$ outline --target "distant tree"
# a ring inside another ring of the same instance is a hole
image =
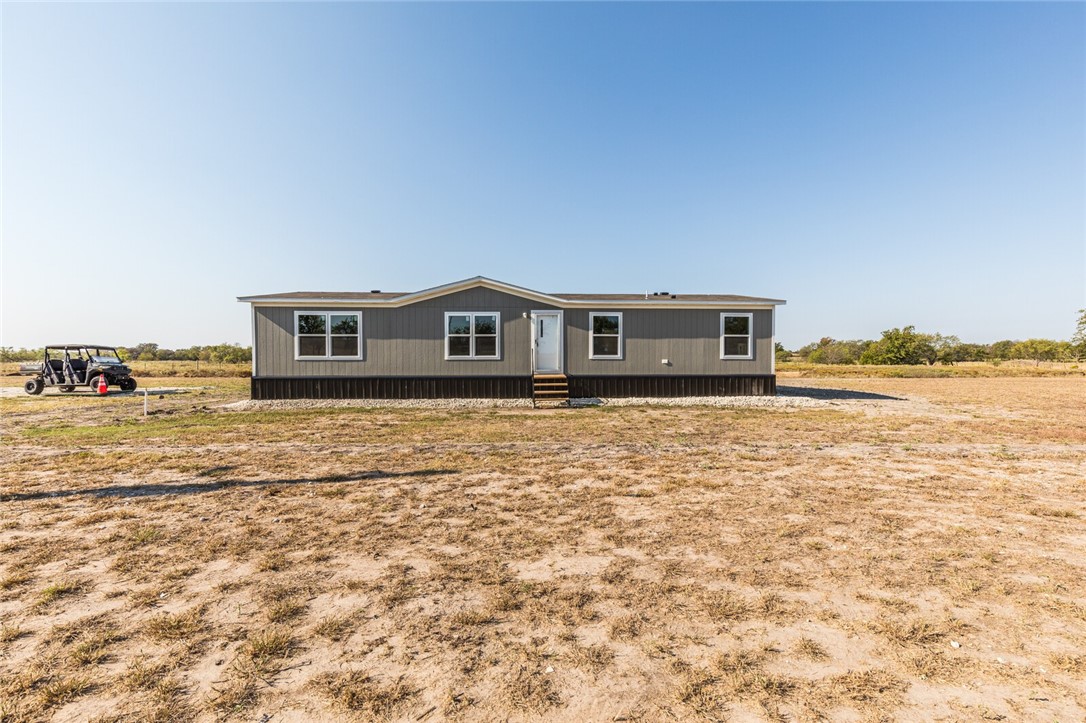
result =
[[[141,343],[131,347],[127,348],[130,358],[145,361],[153,360],[157,359],[158,344],[152,343]]]
[[[799,348],[795,351],[795,355],[809,362],[809,357],[812,352],[819,348],[820,342],[813,342]],[[828,340],[828,337],[822,340]]]
[[[224,343],[220,344],[201,348],[199,356],[200,360],[205,360],[215,363],[222,364],[229,363],[233,364],[246,362],[251,360],[251,348],[233,344]]]
[[[1073,356],[1078,360],[1086,359],[1086,309],[1080,309],[1078,312],[1079,316],[1077,322],[1076,329],[1071,339],[1072,351]]]
[[[957,336],[949,335],[945,336],[940,333],[926,335],[928,342],[928,347],[925,351],[931,350],[926,360],[930,364],[937,362],[948,365],[952,365],[965,359],[960,358],[961,341]]]
[[[124,353],[123,358],[135,359],[143,361],[157,360],[162,361],[203,361],[221,364],[230,363],[243,363],[251,361],[252,356],[251,347],[226,343],[214,345],[196,346],[174,350],[151,343],[142,343],[134,346],[118,348],[119,353]]]
[[[836,340],[829,344],[822,346],[810,355],[809,359],[814,363],[839,364],[856,364],[871,342],[863,340]]]
[[[1005,361],[1013,358],[1012,351],[1016,345],[1021,342],[1014,340],[1002,340],[993,343],[988,347],[989,358],[997,360],[1001,360]]]
[[[989,356],[989,350],[988,345],[971,343],[961,343],[955,350],[954,354],[956,361],[965,362],[979,362],[988,360]]]
[[[935,362],[936,354],[930,335],[917,333],[912,325],[900,329],[896,328],[884,331],[881,339],[871,344],[862,354],[860,360],[860,364],[891,365],[912,365]]]
[[[837,340],[830,337],[825,337],[816,342],[810,343],[796,352],[810,363],[823,364],[853,364],[857,363],[861,355],[871,342],[863,340]]]
[[[774,351],[776,362],[785,362],[791,359],[792,353],[785,348],[781,342],[776,342]]]
[[[5,362],[39,361],[43,358],[44,348],[33,349],[6,347],[0,347],[0,361]]]
[[[1068,342],[1061,342],[1045,339],[1029,339],[1015,345],[1011,351],[1013,358],[1032,360],[1038,366],[1043,361],[1058,361],[1070,357],[1072,345]]]

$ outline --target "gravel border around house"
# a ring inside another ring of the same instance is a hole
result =
[[[401,409],[405,408],[440,409],[533,408],[530,399],[412,399],[406,400],[386,399],[295,399],[291,400],[244,400],[224,405],[220,408],[232,411],[246,411],[329,408],[378,408]],[[576,408],[601,406],[614,407],[649,406],[678,407],[761,408],[787,409],[804,408],[823,408],[840,405],[836,401],[800,396],[734,396],[586,398],[571,399],[570,406]],[[540,409],[555,407],[548,405]]]

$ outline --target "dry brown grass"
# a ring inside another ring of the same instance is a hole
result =
[[[1083,377],[1086,373],[1083,364],[1074,362],[1045,362],[1039,363],[1023,360],[1003,362],[967,362],[954,365],[835,365],[800,362],[782,362],[777,364],[777,374],[784,377],[855,378],[948,378],[1055,377]]]
[[[167,612],[149,617],[143,628],[146,635],[153,640],[164,642],[182,641],[194,637],[205,627],[202,619],[203,609],[199,608],[194,608],[182,613],[171,614]]]
[[[360,713],[370,718],[381,720],[391,720],[398,711],[402,710],[409,701],[417,695],[417,691],[404,682],[402,677],[388,684],[381,684],[362,671],[353,671],[339,674],[327,673],[316,677],[313,682],[313,687],[337,705],[349,711]]]
[[[422,719],[935,719],[1080,720],[1086,717],[1086,585],[1080,562],[1086,558],[1086,409],[1082,379],[797,379],[804,387],[868,394],[870,399],[839,398],[812,409],[608,408],[546,411],[346,409],[228,412],[215,406],[245,393],[241,384],[192,380],[213,389],[157,400],[162,413],[145,419],[131,399],[0,399],[0,506],[0,719],[249,720],[272,710],[289,718]]]

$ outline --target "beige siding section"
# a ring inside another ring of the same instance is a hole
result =
[[[750,360],[720,360],[720,310],[701,310],[625,309],[614,307],[601,307],[596,309],[565,310],[567,333],[567,373],[571,375],[743,375],[772,373],[772,337],[773,311],[766,309],[733,310],[753,313],[754,358]],[[623,358],[619,360],[595,360],[589,358],[589,312],[609,312],[623,313]],[[661,359],[669,359],[670,365],[661,364]]]

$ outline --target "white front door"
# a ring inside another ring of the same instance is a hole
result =
[[[561,372],[561,312],[556,311],[532,312],[534,361],[534,372]]]

